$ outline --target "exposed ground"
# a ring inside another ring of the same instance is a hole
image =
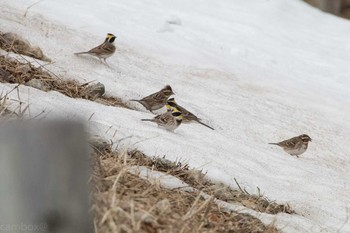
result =
[[[0,82],[22,84],[32,86],[34,85],[29,83],[34,80],[38,81],[34,83],[35,87],[45,91],[57,91],[69,97],[75,98],[79,98],[91,100],[106,105],[111,106],[128,108],[126,104],[118,97],[99,95],[95,92],[89,88],[91,83],[85,83],[81,84],[74,80],[70,79],[63,79],[54,74],[44,67],[36,65],[36,66],[31,63],[22,56],[21,57],[27,62],[21,62],[12,58],[4,56],[0,56]]]
[[[161,158],[149,158],[139,151],[122,151],[112,152],[108,145],[102,149],[96,148],[94,156],[94,173],[92,183],[95,190],[93,197],[94,202],[93,209],[96,232],[222,232],[279,232],[273,225],[265,225],[257,218],[251,215],[228,210],[215,203],[215,195],[208,197],[198,190],[188,191],[181,189],[168,189],[163,187],[157,182],[152,182],[130,172],[135,165],[148,167],[153,170],[163,171],[185,181],[192,187],[199,186],[212,192],[219,192],[235,200],[235,194],[243,194],[238,191],[228,190],[223,187],[214,189],[213,184],[206,180],[200,171],[192,170],[185,165],[171,162]],[[267,209],[257,201],[256,196],[244,194],[247,207]],[[275,206],[275,203],[267,202],[267,206]]]

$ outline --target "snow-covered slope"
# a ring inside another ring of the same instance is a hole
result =
[[[35,114],[46,108],[49,117],[82,118],[88,123],[91,130],[126,147],[136,147],[150,155],[165,155],[169,159],[185,159],[193,167],[201,167],[208,171],[208,177],[215,181],[221,181],[236,187],[234,177],[251,192],[255,192],[257,186],[272,200],[289,203],[298,215],[280,214],[276,216],[278,227],[287,232],[350,232],[350,223],[345,224],[350,206],[350,149],[349,145],[350,129],[349,115],[350,111],[350,67],[347,63],[350,59],[350,22],[318,11],[300,1],[282,0],[263,1],[259,0],[192,0],[114,1],[70,0],[42,1],[30,8],[27,16],[23,18],[26,7],[37,1],[19,0],[0,0],[0,30],[15,32],[26,37],[32,44],[39,45],[55,63],[46,67],[57,74],[76,79],[82,82],[96,80],[105,84],[107,93],[127,100],[141,97],[157,91],[167,84],[172,86],[177,101],[217,130],[212,131],[198,124],[183,125],[174,133],[167,132],[150,123],[141,122],[140,118],[149,118],[154,116],[135,103],[129,103],[140,111],[105,106],[84,100],[74,100],[54,92],[48,94],[30,88],[31,113]],[[107,32],[117,34],[117,53],[108,60],[110,67],[100,64],[97,59],[90,57],[75,57],[73,53],[89,49],[102,42]],[[313,140],[307,152],[297,159],[266,143],[290,138],[303,133],[309,134]],[[27,98],[29,88],[22,87],[22,97]],[[1,89],[10,90],[10,85],[1,84]],[[87,120],[94,113],[92,120]]]

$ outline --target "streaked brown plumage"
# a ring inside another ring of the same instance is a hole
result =
[[[162,114],[158,115],[152,119],[140,119],[143,121],[148,121],[157,123],[158,126],[163,128],[169,131],[173,131],[180,126],[181,123],[183,118],[182,114],[177,108],[173,108],[172,110]]]
[[[303,134],[296,137],[291,138],[277,143],[270,143],[268,144],[277,145],[281,147],[289,154],[293,156],[297,156],[299,159],[299,155],[300,155],[306,151],[308,147],[308,143],[313,140],[308,136],[309,135]]]
[[[174,107],[176,107],[182,112],[183,118],[183,123],[190,123],[194,121],[207,127],[213,130],[215,129],[211,127],[200,121],[202,120],[196,116],[192,113],[176,103],[173,97],[167,101],[167,109],[169,110]]]
[[[102,61],[101,59],[103,59],[106,64],[106,59],[111,56],[115,53],[116,49],[115,45],[113,44],[116,38],[117,37],[110,33],[108,33],[104,42],[98,46],[86,52],[83,52],[75,53],[75,55],[86,54],[92,55],[97,57]]]
[[[145,108],[153,113],[154,110],[157,110],[165,106],[166,104],[167,99],[172,95],[174,94],[170,85],[168,85],[164,87],[164,88],[157,92],[145,97],[140,100],[133,99],[129,101],[134,101],[138,102],[144,106]]]

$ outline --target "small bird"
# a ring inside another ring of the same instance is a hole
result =
[[[196,116],[195,115],[184,108],[180,106],[176,103],[174,98],[170,98],[167,102],[167,104],[166,106],[168,111],[175,107],[179,109],[182,112],[183,116],[183,123],[190,123],[193,121],[198,122],[198,123],[203,125],[213,130],[215,129],[211,127],[200,121],[202,120]]]
[[[299,159],[299,155],[300,155],[306,151],[308,147],[308,143],[313,140],[308,136],[309,135],[304,134],[300,135],[277,143],[270,143],[268,144],[277,145],[283,148],[285,150],[284,151],[293,156],[297,156]]]
[[[159,127],[162,127],[169,131],[173,131],[180,126],[181,123],[183,118],[182,114],[177,108],[173,108],[172,110],[162,114],[158,115],[152,119],[140,119],[143,121],[148,121],[157,123]]]
[[[138,102],[144,106],[145,108],[153,113],[154,110],[157,110],[165,106],[166,104],[167,99],[172,95],[174,94],[170,85],[166,85],[164,88],[157,92],[145,97],[140,100],[133,99],[129,101],[134,101]]]
[[[114,35],[110,33],[108,33],[106,37],[104,42],[98,46],[86,52],[83,52],[75,53],[75,55],[86,54],[92,55],[98,57],[102,63],[102,58],[107,65],[106,59],[113,55],[115,53],[116,49],[115,45],[113,44],[115,40],[117,37]]]

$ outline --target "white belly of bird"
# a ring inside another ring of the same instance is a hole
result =
[[[307,145],[303,144],[301,146],[295,149],[285,149],[285,151],[291,155],[296,156],[297,156],[305,152],[307,148]]]
[[[160,126],[166,129],[166,130],[173,131],[179,126],[177,123],[175,118],[173,118],[173,119],[165,124],[159,125]]]
[[[164,127],[166,130],[173,131],[179,126],[175,123],[176,124],[169,124],[161,126]]]
[[[101,54],[99,55],[95,55],[101,58],[108,58],[114,54]]]

